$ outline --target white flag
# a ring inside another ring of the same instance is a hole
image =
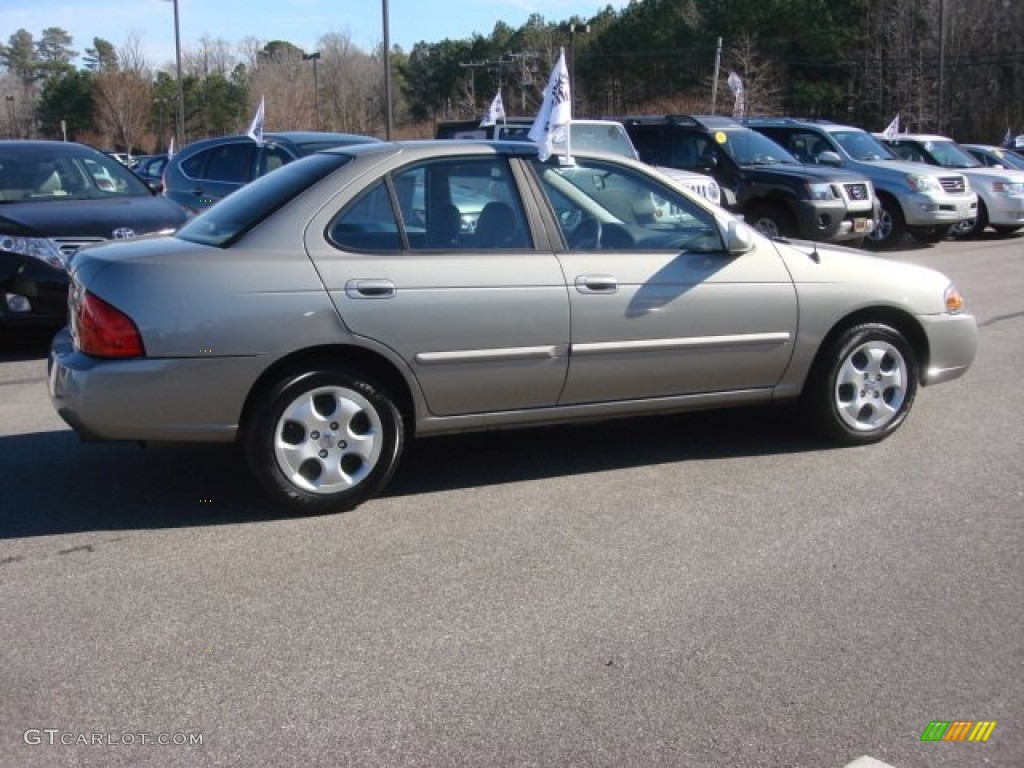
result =
[[[265,112],[265,106],[264,97],[261,96],[261,100],[256,113],[248,130],[247,135],[255,141],[259,147],[263,145],[263,132]]]
[[[735,98],[734,102],[733,119],[741,119],[745,113],[745,89],[741,78],[734,72],[730,72],[727,82]]]
[[[175,144],[174,137],[172,136],[168,145],[166,154],[169,160],[174,155],[175,151]]]
[[[885,129],[883,133],[884,138],[892,140],[897,138],[899,133],[899,115],[898,113]]]
[[[548,83],[543,93],[543,101],[539,112],[527,136],[538,144],[538,155],[541,160],[545,160],[553,154],[554,144],[564,140],[566,144],[566,154],[569,155],[568,127],[572,117],[571,98],[568,71],[565,62],[564,49],[560,49],[560,55],[550,75]]]
[[[495,96],[487,112],[481,122],[479,127],[483,128],[496,125],[499,120],[505,122],[506,114],[503,105],[500,89]]]

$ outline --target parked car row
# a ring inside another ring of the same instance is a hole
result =
[[[878,137],[898,156],[904,159],[958,171],[967,177],[979,198],[976,217],[954,225],[953,234],[961,236],[978,236],[990,225],[1001,234],[1011,234],[1024,227],[1024,169],[990,166],[981,162],[970,150],[943,136],[920,134],[900,134],[894,138]]]
[[[740,124],[728,117],[668,115],[573,121],[566,144],[556,146],[556,152],[601,152],[644,161],[686,189],[728,209],[768,236],[880,247],[897,244],[906,233],[927,243],[949,235],[972,236],[991,226],[1004,235],[1024,227],[1024,175],[1015,165],[1024,164],[1024,158],[1002,148],[974,146],[963,152],[944,137],[901,135],[891,147],[915,163],[899,162],[882,140],[856,128],[819,121],[756,119]],[[268,172],[323,149],[379,142],[374,138],[352,134],[283,132],[267,134],[262,145],[243,135],[196,141],[169,158],[166,154],[134,158],[134,175],[108,154],[65,142],[0,142],[0,202],[4,215],[0,222],[0,328],[38,325],[55,328],[64,322],[68,260],[79,247],[113,237],[120,238],[174,230],[190,217]],[[459,229],[437,244],[453,244],[473,236],[489,199],[484,188],[471,186],[454,189],[452,200]],[[526,140],[531,118],[515,118],[484,130],[477,124],[441,124],[437,135]],[[667,225],[686,215],[663,197],[627,203]],[[426,224],[422,181],[411,214]]]

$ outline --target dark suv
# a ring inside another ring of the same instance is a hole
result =
[[[862,175],[805,165],[773,141],[727,117],[670,115],[613,118],[624,124],[643,161],[649,164],[711,174],[722,188],[722,204],[731,211],[742,214],[747,222],[768,236],[788,236],[821,241],[839,242],[859,246],[874,227],[877,202],[870,181]]]
[[[259,145],[247,135],[226,136],[193,142],[172,157],[165,166],[163,174],[164,194],[193,213],[203,210],[254,179],[296,159],[324,149],[354,144],[380,141],[375,138],[358,134],[313,132],[281,132],[264,134],[263,144]]]

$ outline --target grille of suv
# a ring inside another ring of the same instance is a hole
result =
[[[870,199],[870,196],[867,185],[863,183],[848,183],[843,185],[848,197],[852,200],[859,201],[866,201]]]
[[[944,190],[951,193],[961,193],[965,191],[965,179],[961,176],[952,176],[950,177],[941,177],[940,182]]]

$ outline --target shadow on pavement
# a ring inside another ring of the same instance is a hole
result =
[[[143,448],[134,444],[83,444],[68,430],[0,438],[0,476],[5,478],[0,509],[0,539],[52,535],[86,531],[169,528],[260,522],[291,517],[291,513],[265,496],[248,471],[241,451],[234,445],[162,445]],[[614,421],[556,428],[552,427],[429,438],[410,442],[394,478],[382,497],[394,497],[674,462],[819,450],[825,447],[797,426],[789,409],[731,410]]]

